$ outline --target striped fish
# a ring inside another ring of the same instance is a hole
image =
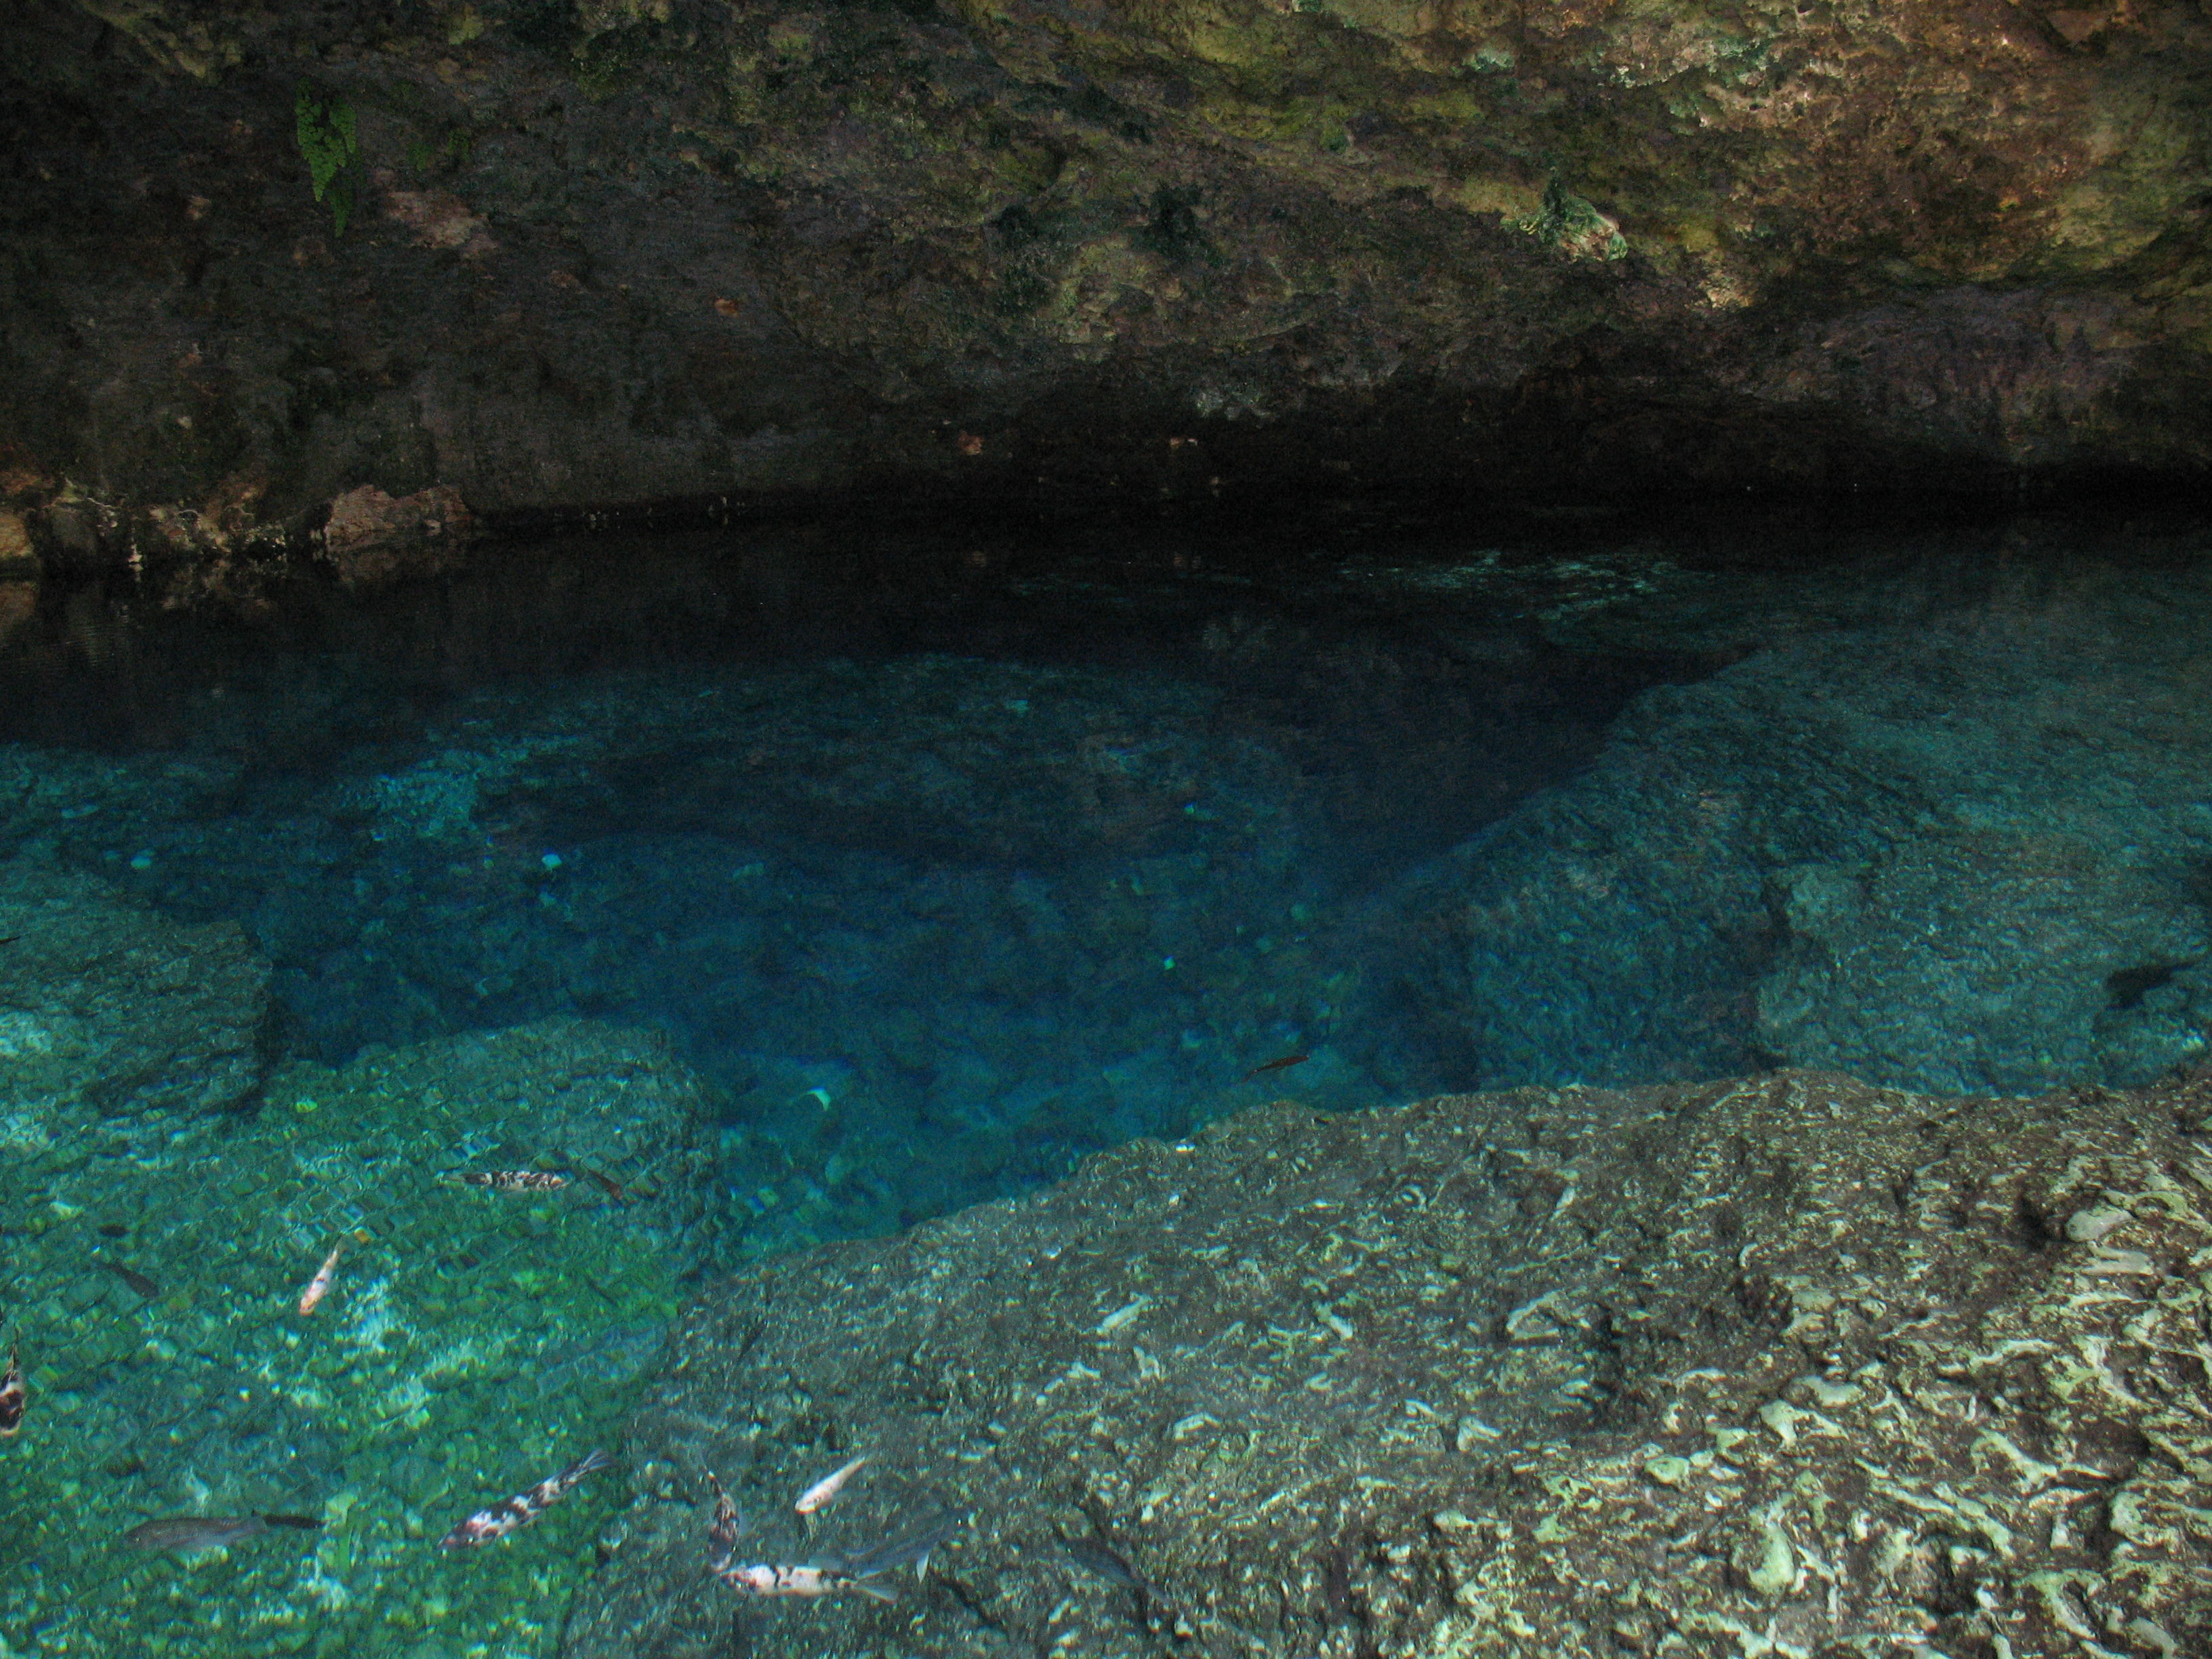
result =
[[[570,1183],[567,1176],[560,1173],[524,1170],[476,1170],[449,1172],[442,1177],[470,1186],[503,1193],[559,1190]]]
[[[27,1396],[16,1344],[11,1342],[4,1378],[0,1376],[0,1438],[13,1437],[21,1431],[26,1410]]]
[[[478,1546],[495,1540],[531,1523],[590,1474],[610,1466],[613,1461],[603,1449],[595,1450],[521,1494],[477,1512],[460,1522],[440,1541],[439,1548],[453,1549]]]

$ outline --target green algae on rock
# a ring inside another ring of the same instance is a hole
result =
[[[0,1509],[15,1519],[0,1544],[0,1638],[10,1650],[225,1656],[241,1652],[362,1656],[479,1650],[544,1655],[621,1486],[574,1499],[515,1543],[454,1565],[431,1547],[451,1523],[613,1432],[640,1379],[659,1361],[679,1269],[703,1247],[694,1085],[657,1039],[584,1021],[556,1021],[364,1055],[341,1070],[295,1063],[268,1079],[258,1113],[169,1120],[153,1135],[141,1119],[98,1119],[64,1144],[14,1149],[0,1168],[0,1213],[8,1217],[9,1316],[31,1371],[33,1401],[22,1433],[0,1458]],[[300,1512],[323,1522],[313,1535],[270,1534],[176,1559],[146,1559],[118,1540],[148,1516]],[[493,1196],[441,1183],[441,1170],[516,1146],[623,1175],[623,1203],[586,1180],[551,1193]],[[308,1316],[295,1304],[311,1272],[338,1238],[346,1241],[327,1295]],[[124,1250],[159,1288],[143,1301],[99,1269],[97,1260]]]
[[[700,1571],[708,1469],[776,1493],[863,1447],[877,1469],[976,1517],[898,1604],[743,1612],[744,1650],[757,1655],[1242,1652],[1384,1656],[1729,1655],[2191,1653],[2212,1642],[2202,1486],[2212,1469],[2203,1327],[2212,1235],[2212,1091],[2201,1079],[2138,1093],[1947,1100],[1878,1091],[1826,1073],[1694,1086],[1455,1097],[1356,1117],[1270,1106],[1216,1126],[1193,1146],[1138,1143],[1100,1157],[1060,1189],[928,1223],[903,1238],[787,1257],[717,1289],[684,1319],[677,1366],[639,1414],[630,1443],[643,1478],[625,1549],[581,1594],[562,1651],[574,1659],[707,1651],[732,1607]],[[1099,1540],[1155,1590],[1145,1598],[1069,1557]]]

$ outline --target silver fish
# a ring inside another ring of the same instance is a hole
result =
[[[603,1449],[595,1449],[580,1460],[518,1496],[472,1514],[440,1540],[439,1548],[453,1549],[477,1546],[493,1541],[532,1522],[589,1474],[610,1466],[613,1461]]]
[[[1148,1601],[1162,1609],[1172,1611],[1175,1604],[1158,1587],[1137,1570],[1134,1565],[1100,1538],[1062,1539],[1061,1548],[1074,1564],[1101,1578],[1133,1591],[1142,1602]]]
[[[869,1455],[864,1454],[851,1460],[805,1490],[794,1503],[794,1511],[802,1516],[811,1516],[836,1499],[851,1476],[871,1460]]]
[[[277,1526],[310,1531],[321,1526],[320,1521],[309,1516],[271,1514],[240,1516],[179,1516],[158,1518],[141,1523],[123,1534],[123,1541],[137,1548],[155,1551],[191,1552],[224,1547],[252,1537]]]

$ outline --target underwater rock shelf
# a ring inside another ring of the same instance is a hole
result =
[[[1376,1659],[1425,1655],[2179,1656],[2212,1652],[2205,1322],[2212,847],[2212,572],[2201,521],[2025,519],[1971,531],[1594,532],[1501,546],[1348,516],[1289,574],[1237,547],[702,536],[663,547],[572,543],[343,602],[277,583],[258,612],[176,611],[159,584],[36,587],[0,627],[0,1340],[21,1345],[29,1407],[1,1467],[0,1656],[313,1654],[380,1659],[1081,1653]],[[895,1603],[755,1601],[707,1572],[709,1474],[744,1506],[737,1566],[896,1558],[949,1510],[968,1519]],[[523,1535],[456,1553],[447,1529],[605,1445],[620,1458]],[[793,1495],[863,1456],[839,1500],[802,1526]]]
[[[2212,662],[2203,646],[2212,585],[2201,555],[2156,572],[2078,569],[2054,580],[1999,572],[1990,592],[1917,612],[1903,586],[1863,577],[1851,597],[1862,613],[1841,628],[1762,617],[1759,649],[1694,684],[1655,687],[1631,702],[1588,771],[1530,799],[1410,883],[1407,915],[1438,917],[1405,975],[1437,1031],[1481,1033],[1466,1081],[1490,1088],[1541,1079],[1623,1083],[1727,1074],[1765,1063],[1831,1069],[1921,1092],[2029,1094],[2080,1081],[2139,1087],[2201,1057],[2212,1018],[2212,924],[2205,908],[2212,854]],[[1677,589],[1654,607],[1613,606],[1578,629],[1718,646],[1745,618],[1719,607],[1700,617]],[[1814,615],[1842,596],[1808,581],[1794,600]]]
[[[1938,1099],[1797,1072],[1715,1085],[1452,1097],[1358,1117],[1321,1116],[1285,1103],[1247,1112],[1183,1146],[1143,1142],[1101,1156],[1054,1192],[977,1207],[890,1241],[829,1247],[751,1270],[691,1310],[627,1446],[638,1493],[619,1553],[580,1597],[561,1650],[568,1659],[672,1659],[678,1655],[1242,1654],[1381,1656],[2188,1654],[2212,1645],[2203,1563],[2212,1431],[2203,1332],[2212,1240],[2212,1083],[2018,1099]],[[771,1524],[746,1546],[761,1554],[864,1544],[921,1506],[964,1504],[973,1519],[896,1603],[749,1603],[703,1572],[709,1471],[762,1513],[860,1452],[872,1457],[808,1545]]]

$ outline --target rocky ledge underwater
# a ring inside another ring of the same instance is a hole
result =
[[[2212,532],[2186,517],[2024,517],[1992,524],[1549,521],[1486,537],[1350,507],[1301,530],[776,528],[495,550],[435,578],[362,594],[301,582],[243,614],[166,607],[120,585],[0,584],[0,1237],[21,1392],[0,1401],[0,1654],[2179,1654],[2212,1650],[2205,1271],[2212,1258],[2204,1033],[2212,1018]],[[472,1512],[497,1515],[481,1547],[436,1548]],[[866,1457],[807,1516],[797,1495]]]

